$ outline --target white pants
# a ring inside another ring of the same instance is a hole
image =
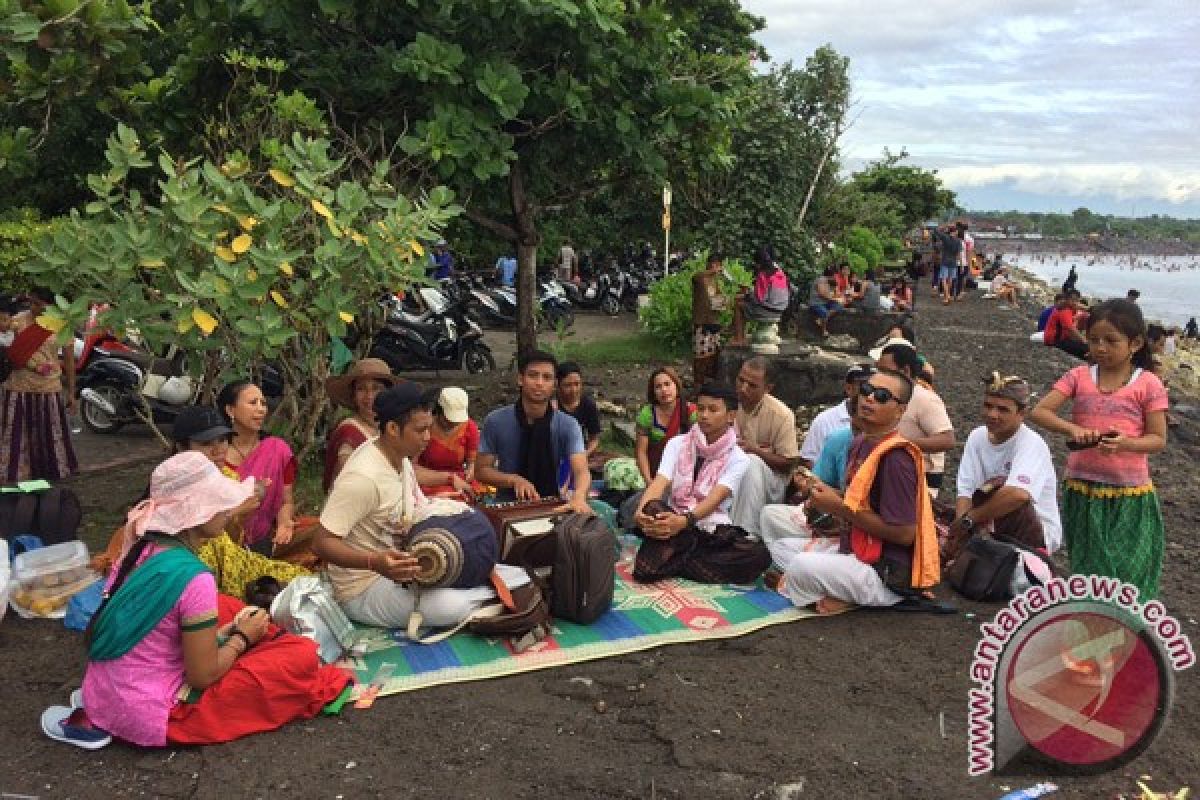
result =
[[[785,573],[796,555],[804,553],[837,553],[840,544],[839,537],[821,536],[813,537],[802,505],[771,504],[762,509],[759,520],[759,533],[771,554],[775,566]]]
[[[456,625],[474,611],[496,596],[491,586],[465,589],[440,588],[413,590],[382,577],[373,582],[365,591],[341,604],[347,616],[355,622],[386,628],[405,628],[413,611],[418,604],[425,626],[444,627]]]
[[[790,560],[779,588],[797,607],[806,607],[825,597],[830,597],[863,606],[891,606],[901,601],[901,597],[887,588],[873,568],[851,554],[805,552],[794,555]]]
[[[748,532],[759,533],[760,512],[767,504],[777,504],[783,502],[790,480],[790,474],[774,472],[759,456],[749,455],[747,468],[737,489],[733,494],[733,501],[731,513],[732,523]]]

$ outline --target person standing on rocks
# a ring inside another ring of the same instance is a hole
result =
[[[935,392],[915,382],[921,370],[920,362],[915,348],[905,342],[890,344],[884,348],[876,364],[878,369],[899,372],[914,382],[915,386],[899,424],[899,433],[917,446],[924,455],[924,477],[931,494],[935,495],[944,483],[945,453],[956,446],[953,426],[943,401]]]
[[[953,297],[953,287],[957,277],[959,256],[962,250],[963,241],[955,235],[951,235],[947,229],[932,227],[931,234],[939,244],[940,254],[940,265],[936,274],[935,297],[939,288],[944,305],[949,305]]]
[[[762,506],[782,502],[790,482],[791,472],[799,460],[794,412],[770,393],[774,386],[769,360],[759,355],[746,360],[741,367],[736,380],[738,403],[736,422],[739,446],[747,454],[749,463],[739,489],[735,494],[732,513],[733,523],[749,531],[756,531]]]
[[[693,386],[700,387],[716,376],[716,368],[721,346],[720,329],[720,314],[726,307],[726,298],[720,289],[718,281],[722,268],[722,257],[714,251],[708,257],[705,269],[696,272],[692,277],[693,366]]]
[[[1003,377],[994,371],[985,382],[983,405],[983,424],[968,436],[958,470],[955,519],[951,527],[951,544],[942,554],[948,562],[971,535],[989,529],[996,535],[1005,535],[1030,547],[1053,553],[1061,543],[1062,531],[1057,502],[1057,481],[1050,450],[1044,439],[1024,423],[1031,392],[1029,384],[1017,376]]]

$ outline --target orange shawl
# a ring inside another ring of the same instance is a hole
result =
[[[916,445],[895,433],[882,442],[869,454],[850,479],[844,498],[845,505],[853,512],[869,507],[869,495],[882,457],[893,449],[902,447],[908,450],[915,463],[918,494],[916,524],[917,530],[913,545],[911,585],[915,589],[931,588],[940,582],[940,563],[939,550],[930,497],[926,489],[922,452]],[[882,555],[883,541],[858,528],[851,528],[851,547],[853,554],[866,564],[874,564]]]

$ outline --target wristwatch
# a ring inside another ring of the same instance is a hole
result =
[[[695,527],[696,523],[696,515],[691,510],[685,514],[686,526],[687,528]]]

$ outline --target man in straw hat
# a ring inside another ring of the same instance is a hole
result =
[[[352,620],[381,627],[405,628],[419,600],[416,591],[407,586],[418,574],[418,560],[410,554],[396,549],[393,536],[403,533],[429,515],[428,500],[421,491],[412,464],[428,443],[433,419],[422,390],[416,383],[403,382],[378,394],[373,405],[380,436],[358,448],[346,463],[325,504],[312,549],[329,564],[328,571],[336,598]],[[489,587],[424,589],[419,593],[420,609],[424,623],[436,627],[455,625],[494,595]]]
[[[994,371],[985,380],[983,403],[983,425],[973,430],[967,440],[957,475],[956,516],[945,556],[949,560],[972,534],[986,530],[1008,536],[1029,546],[1054,552],[1061,543],[1062,530],[1056,496],[1057,480],[1050,449],[1044,439],[1024,423],[1031,394],[1029,383],[1017,376],[1004,377]]]

